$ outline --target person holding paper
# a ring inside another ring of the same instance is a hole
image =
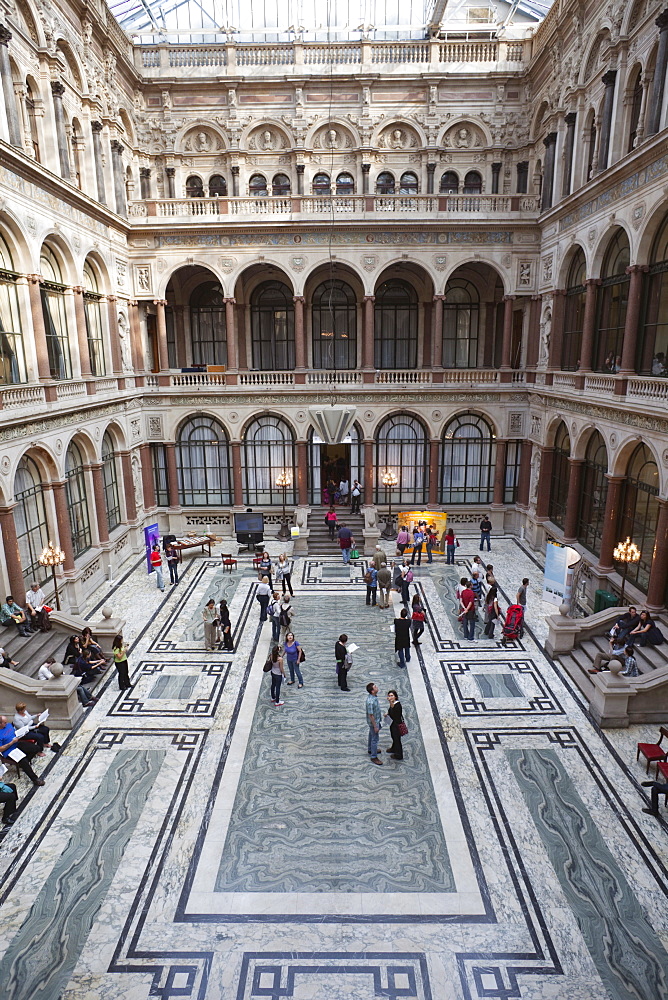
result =
[[[0,716],[0,757],[13,759],[17,765],[36,786],[44,786],[45,782],[35,772],[31,766],[31,760],[41,752],[36,744],[23,739],[17,738],[15,729],[6,716]]]
[[[48,727],[39,723],[39,716],[30,714],[25,703],[20,702],[15,705],[16,712],[13,721],[14,728],[18,731],[27,726],[30,734],[26,734],[26,739],[36,742],[40,746],[40,750],[50,746],[50,732]]]
[[[15,626],[22,637],[26,637],[32,634],[31,628],[24,611],[14,600],[13,595],[7,595],[5,603],[0,606],[0,625],[7,627]]]

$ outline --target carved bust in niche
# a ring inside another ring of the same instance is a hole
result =
[[[461,123],[449,129],[444,138],[444,146],[455,149],[464,150],[484,146],[483,137],[480,131],[474,125],[467,123]]]
[[[286,148],[287,143],[282,133],[272,128],[266,126],[257,129],[249,136],[248,145],[249,150],[267,151],[278,150]]]
[[[414,148],[418,146],[418,141],[417,136],[413,130],[408,128],[403,128],[395,125],[394,127],[389,127],[382,132],[378,140],[379,147],[391,150],[401,150],[409,148]]]
[[[336,149],[348,149],[352,147],[352,138],[346,130],[339,127],[330,126],[330,127],[319,130],[314,139],[313,145],[315,149],[338,150]]]

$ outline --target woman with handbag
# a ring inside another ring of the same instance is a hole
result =
[[[490,588],[486,597],[486,603],[484,616],[485,622],[484,635],[490,639],[494,638],[495,623],[501,614],[500,607],[498,601],[498,589],[495,583]]]
[[[304,685],[303,679],[299,664],[305,660],[305,654],[303,649],[296,640],[292,632],[288,632],[285,637],[284,650],[290,674],[290,681],[286,681],[287,685],[293,685],[296,673],[298,681],[298,688],[302,688]]]
[[[284,702],[280,698],[280,691],[282,680],[286,677],[283,663],[283,659],[280,655],[280,651],[278,646],[273,646],[268,662],[271,679],[271,699],[276,707],[284,706]]]
[[[398,698],[397,692],[392,689],[387,694],[389,706],[386,718],[390,717],[390,734],[392,738],[392,745],[387,749],[391,757],[396,760],[404,760],[401,739],[403,735],[407,735],[408,730],[403,718],[402,706]]]
[[[287,554],[283,553],[279,557],[276,569],[276,586],[281,581],[283,595],[287,594],[285,589],[289,590],[291,596],[295,595],[293,589],[291,582],[291,577],[292,567],[291,562]]]
[[[445,535],[446,565],[455,565],[455,552],[456,548],[459,544],[452,527],[449,527]]]
[[[420,645],[419,638],[423,634],[425,627],[425,610],[421,603],[419,594],[414,594],[412,601],[411,628],[413,636],[412,641],[415,646]]]
[[[124,642],[122,634],[118,634],[113,640],[112,649],[112,653],[117,673],[119,684],[120,691],[131,689],[132,685],[129,678],[129,672],[127,656],[127,647]]]

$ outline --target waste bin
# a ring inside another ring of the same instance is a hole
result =
[[[618,602],[618,598],[615,594],[602,589],[597,589],[595,593],[594,613],[613,607],[617,606]]]

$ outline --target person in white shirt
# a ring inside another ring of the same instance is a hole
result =
[[[49,621],[48,614],[44,607],[46,600],[45,594],[37,582],[33,582],[30,589],[26,595],[26,612],[31,626],[34,630],[38,629],[44,632],[51,630],[51,625]]]
[[[37,676],[39,680],[48,681],[55,677],[51,669],[56,662],[54,657],[51,657],[40,666]],[[91,705],[96,703],[97,699],[92,696],[90,689],[85,686],[80,684],[76,690],[78,698],[84,707]]]
[[[10,658],[4,649],[0,647],[0,667],[10,669],[18,665],[20,661],[15,661]]]
[[[347,504],[349,496],[349,483],[347,479],[341,479],[339,486],[339,492],[341,500],[341,503]]]
[[[34,742],[39,745],[40,750],[51,745],[49,728],[44,724],[40,724],[38,715],[33,715],[27,711],[27,705],[21,702],[16,704],[13,722],[14,727],[17,731],[25,727],[29,727],[30,732],[26,734],[25,738]]]

